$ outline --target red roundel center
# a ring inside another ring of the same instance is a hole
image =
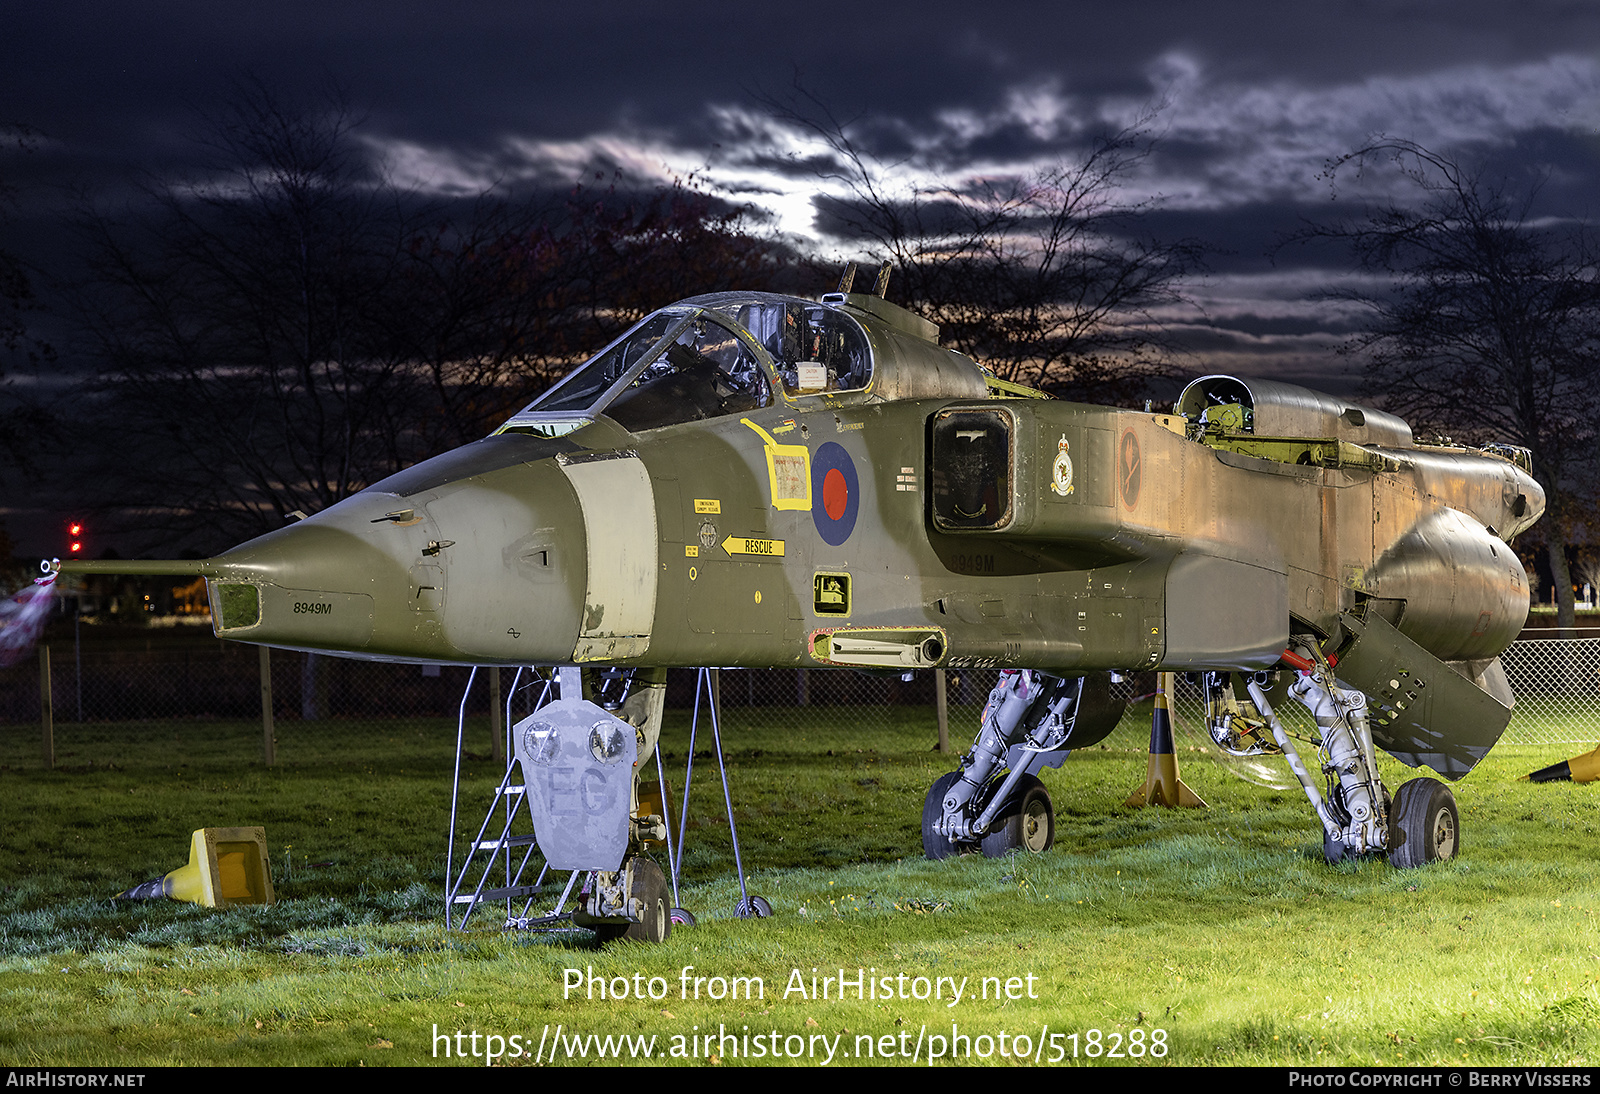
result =
[[[829,518],[835,521],[842,519],[845,514],[848,503],[848,487],[844,474],[837,468],[828,469],[824,479],[822,494],[823,507]]]

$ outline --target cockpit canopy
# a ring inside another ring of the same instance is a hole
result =
[[[842,311],[823,304],[783,297],[752,299],[750,295],[728,293],[694,299],[747,332],[768,354],[785,392],[792,397],[835,391],[853,391],[866,389],[872,379],[873,359],[867,338],[860,324]]]
[[[873,356],[869,339],[859,323],[840,309],[809,301],[759,293],[726,293],[687,300],[647,317],[511,419],[501,431],[560,436],[603,413],[632,433],[762,408],[772,403],[775,384],[790,398],[865,390],[873,378]]]
[[[817,301],[766,293],[728,292],[690,298],[651,314],[524,409],[498,430],[555,437],[582,427],[602,414],[634,433],[786,403],[799,410],[818,405],[837,407],[884,400],[933,397],[984,398],[987,392],[984,374],[971,359],[937,345],[937,326],[879,297],[853,293],[830,294]]]

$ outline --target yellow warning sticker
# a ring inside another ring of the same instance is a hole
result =
[[[850,583],[850,574],[842,572],[819,572],[814,575],[814,590],[813,611],[819,615],[849,616],[851,612]]]
[[[720,499],[694,499],[694,512],[698,514],[720,514]]]
[[[685,545],[685,557],[694,558],[698,558],[700,549],[697,543],[692,545]]]

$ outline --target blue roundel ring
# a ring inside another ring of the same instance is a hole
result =
[[[819,536],[830,546],[840,546],[852,535],[860,505],[860,482],[855,466],[848,452],[838,443],[826,442],[817,449],[811,460],[812,517]]]

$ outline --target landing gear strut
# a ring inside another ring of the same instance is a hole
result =
[[[1046,767],[1059,767],[1073,748],[1095,743],[1111,732],[1121,714],[1121,704],[1111,704],[1105,677],[1057,677],[1026,670],[1005,670],[988,698],[976,739],[957,771],[942,776],[932,785],[924,804],[922,829],[924,853],[933,860],[975,850],[996,858],[1016,848],[1038,853],[1052,846],[1054,834],[1053,805],[1036,773]]]
[[[664,873],[654,861],[635,856],[627,861],[623,870],[610,873],[610,879],[614,879],[614,891],[610,895],[615,901],[625,889],[627,895],[619,900],[613,910],[619,915],[628,917],[629,923],[612,919],[597,920],[587,911],[597,903],[592,899],[584,900],[581,909],[574,912],[574,924],[589,927],[600,942],[624,939],[648,942],[662,942],[669,936],[674,921],[669,908],[669,887]],[[591,876],[591,884],[599,888],[607,874],[597,872]]]
[[[562,697],[537,709],[513,727],[513,739],[537,840],[549,868],[573,871],[584,879],[570,918],[575,925],[590,929],[600,941],[625,938],[651,942],[665,941],[675,923],[693,922],[686,912],[672,907],[672,890],[661,867],[644,855],[649,847],[669,840],[662,795],[640,796],[641,767],[656,750],[664,703],[665,669],[604,670],[587,675],[572,667],[560,670]],[[559,912],[538,922],[561,919]]]
[[[1206,674],[1211,737],[1224,749],[1240,756],[1282,751],[1324,826],[1324,857],[1330,864],[1364,855],[1387,853],[1392,866],[1404,869],[1454,857],[1459,849],[1459,816],[1451,791],[1437,780],[1422,777],[1403,784],[1392,800],[1378,775],[1365,693],[1338,685],[1328,660],[1313,646],[1310,660],[1286,654],[1286,659],[1305,666],[1287,692],[1311,712],[1317,724],[1324,796],[1274,713],[1265,691],[1270,674],[1257,672],[1246,684],[1254,709],[1246,710],[1232,700],[1229,674]]]

